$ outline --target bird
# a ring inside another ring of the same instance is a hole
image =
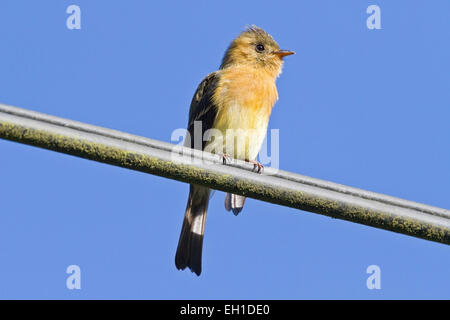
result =
[[[224,161],[229,158],[239,159],[254,163],[260,172],[261,166],[256,159],[267,131],[270,114],[275,103],[278,99],[276,80],[282,71],[284,57],[294,54],[294,51],[282,50],[272,36],[258,26],[252,25],[247,27],[231,42],[224,55],[219,70],[207,75],[199,85],[191,101],[185,146],[222,155]],[[176,269],[183,270],[187,267],[199,277],[202,270],[202,249],[206,218],[211,191],[207,187],[191,184],[183,222],[175,259]],[[244,196],[227,193],[225,197],[225,209],[232,212],[236,215],[242,210],[245,200]],[[235,144],[235,139],[227,135],[230,130],[236,131],[241,143]],[[213,139],[205,133],[214,131],[216,133]],[[202,143],[193,143],[200,135]]]

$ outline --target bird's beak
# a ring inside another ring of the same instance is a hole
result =
[[[281,59],[286,56],[295,54],[295,52],[287,50],[279,50],[274,52],[272,52],[276,55]]]

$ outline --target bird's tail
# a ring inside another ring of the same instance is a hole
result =
[[[184,269],[188,267],[199,276],[201,272],[202,247],[206,217],[209,200],[210,189],[195,185],[191,185],[184,219],[178,245],[175,260],[175,262],[177,269]]]
[[[227,193],[225,199],[225,207],[227,211],[233,210],[232,211],[234,215],[238,215],[242,210],[245,202],[246,197],[234,194]]]

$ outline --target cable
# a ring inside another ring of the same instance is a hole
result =
[[[265,168],[262,174],[252,172],[253,165],[237,160],[223,166],[221,158],[215,155],[164,142],[40,113],[28,110],[0,104],[0,138],[35,146],[92,160],[161,176],[189,183],[199,184],[223,191],[230,192],[265,201],[325,215],[446,244],[450,244],[450,210],[439,208],[401,199],[271,168]]]

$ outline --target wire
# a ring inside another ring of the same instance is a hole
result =
[[[211,188],[234,193],[269,202],[312,212],[438,242],[450,244],[450,211],[445,209],[405,200],[284,171],[267,168],[260,174],[253,172],[253,165],[237,160],[224,166],[221,157],[207,153],[164,142],[70,120],[15,107],[0,104],[0,138],[43,148],[117,166],[161,176],[189,183],[200,184]]]

